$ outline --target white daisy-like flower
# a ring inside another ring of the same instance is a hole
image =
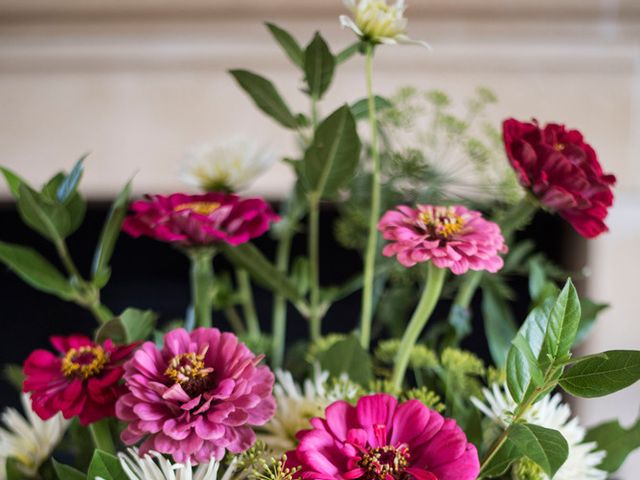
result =
[[[21,415],[18,411],[12,408],[6,408],[1,415],[1,421],[5,428],[0,428],[0,479],[4,480],[6,476],[6,462],[8,458],[16,458],[18,467],[27,477],[34,477],[42,463],[49,458],[51,454],[64,435],[70,422],[64,419],[62,415],[58,414],[48,420],[41,420],[31,407],[30,397],[26,394],[21,394],[21,400],[25,414]]]
[[[275,372],[277,380],[274,390],[274,395],[276,399],[277,409],[275,414],[271,421],[262,428],[262,432],[258,434],[258,439],[262,441],[277,455],[296,448],[296,432],[310,428],[309,420],[314,417],[323,416],[326,407],[338,400],[354,400],[358,394],[358,387],[344,375],[333,385],[328,385],[329,374],[316,367],[312,378],[305,380],[302,387],[295,382],[290,372],[279,370]]]
[[[172,463],[162,455],[153,451],[141,457],[137,448],[129,448],[126,453],[119,453],[118,456],[121,465],[125,473],[130,480],[232,480],[234,477],[236,460],[233,461],[220,478],[220,463],[213,459],[208,464],[201,464],[196,467],[192,467],[190,463]],[[95,480],[102,480],[99,476]]]
[[[559,431],[565,438],[569,446],[568,458],[553,478],[553,480],[603,480],[607,479],[607,473],[597,468],[606,456],[606,452],[596,450],[598,445],[594,442],[583,443],[587,431],[580,425],[577,417],[571,418],[571,409],[566,403],[562,403],[562,398],[560,394],[546,396],[533,405],[523,417],[526,422]],[[485,388],[483,391],[486,403],[475,398],[471,398],[475,406],[486,415],[504,428],[510,425],[514,410],[517,406],[506,386],[494,384],[491,390]],[[543,474],[540,480],[549,480],[549,477]]]
[[[404,0],[395,0],[395,3],[390,4],[385,0],[343,0],[344,5],[352,11],[354,18],[343,15],[339,16],[342,27],[350,29],[363,40],[391,45],[400,44],[416,44],[431,48],[426,42],[413,40],[408,37],[406,33],[408,22],[404,14],[406,8]]]
[[[235,137],[225,141],[216,143],[205,143],[193,146],[189,150],[181,174],[181,178],[184,182],[195,186],[207,191],[241,191],[251,184],[255,179],[273,165],[277,158],[275,153],[258,145],[247,138]]]

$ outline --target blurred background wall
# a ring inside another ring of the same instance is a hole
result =
[[[338,0],[154,0],[0,0],[0,161],[38,184],[55,170],[69,167],[82,153],[90,151],[83,191],[91,200],[109,200],[133,173],[136,193],[177,190],[177,168],[187,146],[200,141],[213,141],[237,134],[251,135],[284,155],[296,150],[289,136],[256,110],[226,72],[239,66],[257,71],[272,79],[294,107],[304,108],[304,98],[298,91],[300,78],[270,39],[262,21],[276,21],[304,42],[319,28],[336,51],[353,41],[352,33],[338,28],[337,16],[344,11]],[[583,131],[600,155],[604,167],[618,176],[617,199],[609,221],[611,233],[588,244],[586,289],[593,298],[613,304],[602,318],[586,349],[640,348],[640,323],[638,319],[638,246],[640,242],[640,2],[633,0],[415,0],[409,5],[410,35],[431,42],[433,53],[413,47],[379,49],[375,87],[380,94],[390,94],[404,85],[442,89],[460,101],[480,84],[493,88],[500,102],[491,112],[497,123],[506,116],[564,122]],[[618,415],[628,424],[637,416],[640,405],[639,386],[601,401],[580,402],[577,409],[588,425]],[[363,63],[357,58],[343,68],[322,108],[326,112],[339,103],[364,96]],[[252,191],[277,199],[287,191],[292,176],[282,164],[265,175]],[[619,477],[632,480],[640,477],[640,460],[636,454]],[[0,201],[9,199],[4,184],[0,186]]]

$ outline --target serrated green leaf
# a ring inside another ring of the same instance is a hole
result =
[[[263,77],[247,70],[230,70],[231,74],[242,88],[250,95],[257,107],[270,116],[283,126],[290,129],[296,129],[298,126],[298,120],[290,110],[274,86],[270,81]]]
[[[313,142],[307,150],[301,168],[302,178],[308,190],[319,197],[323,197],[334,193],[351,179],[359,162],[361,145],[356,128],[355,122],[348,106],[345,106],[339,108],[320,124],[316,132]]]
[[[576,290],[570,279],[568,280],[560,293],[550,313],[545,334],[542,351],[539,358],[542,363],[563,358],[568,354],[575,340],[581,318],[580,303]]]
[[[290,33],[272,23],[267,22],[266,25],[272,35],[282,48],[292,62],[303,70],[304,67],[304,52],[295,39]]]
[[[117,457],[100,450],[96,450],[94,454],[88,470],[87,479],[94,479],[99,476],[105,480],[128,480],[127,476],[123,470]]]
[[[369,102],[368,98],[364,98],[353,103],[350,107],[355,120],[357,121],[367,119],[369,114]],[[385,109],[392,107],[393,105],[389,100],[381,96],[375,95],[374,100],[375,104],[374,104],[376,112],[379,112]]]
[[[373,376],[372,363],[369,354],[362,347],[359,341],[355,336],[351,335],[343,340],[338,341],[327,350],[323,352],[319,355],[319,359],[322,369],[328,371],[330,375],[336,378],[346,372],[350,379],[362,385],[367,385],[372,380]]]
[[[606,451],[606,456],[598,467],[601,470],[611,473],[615,473],[623,464],[628,455],[640,447],[640,419],[628,429],[623,428],[617,419],[589,429],[585,438],[584,442],[595,442],[597,445],[597,450],[602,450]]]
[[[566,440],[560,432],[535,425],[529,424],[515,424],[510,427],[509,434],[509,438],[523,455],[525,455],[540,466],[551,479],[564,463],[568,456],[569,448]]]
[[[74,298],[75,294],[74,290],[66,278],[50,263],[36,251],[30,248],[18,245],[2,242],[0,242],[0,262],[4,263],[10,269],[27,283],[38,290],[55,295],[64,300],[69,300]]]
[[[306,49],[304,55],[304,63],[305,77],[309,90],[310,95],[319,100],[327,90],[332,81],[335,69],[336,61],[325,41],[317,31],[315,36]]]
[[[92,274],[94,279],[105,274],[104,272],[108,267],[110,261],[125,217],[127,212],[131,191],[131,181],[129,181],[118,195],[111,206],[109,213],[103,227],[94,255],[92,266]]]
[[[586,398],[592,398],[604,396],[623,389],[633,384],[640,379],[640,351],[632,350],[614,350],[603,352],[602,356],[590,357],[582,361],[574,358],[574,365],[563,373],[560,379],[560,386],[569,393],[575,396]]]
[[[53,467],[58,479],[59,480],[86,480],[86,475],[78,470],[70,466],[60,463],[54,458],[52,458]]]

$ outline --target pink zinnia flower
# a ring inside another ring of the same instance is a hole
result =
[[[480,212],[469,210],[462,206],[445,206],[417,205],[416,209],[401,205],[385,213],[377,226],[385,239],[392,241],[382,250],[385,256],[397,256],[398,262],[407,267],[430,260],[439,268],[449,268],[455,274],[463,274],[470,270],[484,270],[494,273],[502,268],[503,261],[499,254],[508,252],[498,224],[483,219]]]
[[[608,230],[604,221],[613,202],[613,194],[611,188],[616,182],[615,176],[604,173],[593,148],[585,142],[583,136],[579,131],[566,129],[564,125],[548,124],[541,129],[537,122],[529,123],[507,118],[503,124],[503,133],[506,152],[512,166],[516,172],[522,186],[530,190],[544,206],[556,212],[570,223],[579,234],[587,238],[593,238]]]
[[[81,424],[87,425],[107,417],[115,417],[115,402],[126,390],[120,382],[123,374],[123,362],[127,360],[137,345],[115,346],[109,339],[100,345],[81,335],[74,335],[67,337],[51,337],[51,343],[60,354],[55,354],[46,350],[37,350],[31,353],[24,364],[25,381],[23,387],[24,392],[31,392],[32,409],[44,420],[50,419],[60,411],[66,419],[78,416]]]
[[[226,450],[235,453],[243,452],[255,442],[255,434],[251,427],[264,424],[275,414],[275,401],[272,395],[274,376],[267,366],[257,366],[263,357],[255,355],[231,333],[222,333],[216,328],[200,328],[189,333],[183,329],[172,330],[164,338],[164,346],[161,351],[151,342],[146,342],[125,366],[125,381],[129,392],[118,401],[116,408],[118,418],[129,424],[120,437],[128,446],[144,440],[140,448],[141,455],[151,450],[172,455],[176,462],[208,463],[212,458],[222,459]]]
[[[219,242],[224,242],[234,245],[239,245],[263,234],[269,229],[270,223],[280,219],[265,201],[259,198],[243,199],[233,194],[209,193],[198,195],[189,195],[177,193],[167,196],[156,195],[134,202],[131,207],[134,213],[126,218],[123,225],[123,230],[134,237],[146,236],[159,240],[188,246],[213,244]]]
[[[326,419],[315,418],[311,420],[312,429],[299,433],[300,442],[296,450],[288,454],[290,466],[300,467],[297,478],[318,480],[476,480],[480,467],[476,447],[468,442],[464,433],[453,419],[446,419],[417,400],[410,400],[399,405],[393,396],[385,393],[361,397],[355,407],[344,401],[337,401],[326,409]]]

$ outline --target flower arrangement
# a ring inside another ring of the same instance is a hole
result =
[[[24,417],[12,408],[4,411],[0,433],[0,479],[87,480],[341,480],[608,479],[638,445],[639,423],[627,430],[614,421],[587,430],[573,417],[563,395],[590,398],[612,394],[640,380],[640,351],[617,350],[576,357],[572,349],[584,339],[603,306],[578,296],[574,283],[530,244],[515,237],[540,209],[563,218],[587,240],[604,233],[616,177],[604,173],[596,153],[579,132],[558,124],[504,120],[502,133],[489,126],[479,138],[469,123],[447,112],[449,101],[443,92],[403,89],[395,99],[374,95],[374,51],[409,41],[404,1],[356,0],[345,2],[354,17],[341,16],[339,21],[357,35],[355,43],[335,55],[319,32],[305,47],[281,27],[268,23],[269,31],[303,78],[310,114],[293,112],[270,80],[245,69],[230,73],[260,111],[294,134],[301,148],[298,158],[288,159],[297,181],[278,215],[263,198],[244,198],[237,193],[276,159],[243,141],[200,145],[191,151],[181,177],[202,190],[199,194],[150,195],[132,202],[129,183],[115,199],[100,235],[89,277],[76,264],[65,240],[82,224],[87,204],[78,191],[85,158],[36,189],[10,169],[1,169],[23,222],[53,244],[64,273],[42,254],[26,246],[0,242],[0,261],[31,286],[90,311],[97,325],[93,339],[82,335],[52,337],[53,350],[34,350],[21,367],[7,370],[22,392]],[[108,282],[119,232],[168,244],[184,253],[190,264],[191,303],[179,325],[163,326],[155,312],[131,308],[116,313],[101,301],[101,291]],[[344,245],[362,252],[363,274],[336,287],[321,286],[319,238],[321,202],[338,204],[337,237]],[[319,108],[339,66],[358,54],[365,56],[366,95],[323,117]],[[493,186],[483,194],[460,192],[452,174],[442,168],[447,153],[457,149],[475,177]],[[359,291],[361,300],[360,318],[342,320],[349,333],[328,332],[323,322],[333,304]],[[492,364],[461,347],[476,325],[470,305],[478,290],[482,292],[482,318]],[[531,310],[520,322],[510,307],[508,276],[529,276]],[[413,119],[421,114],[418,97],[427,102],[434,119],[423,146],[403,144],[396,130],[415,129]],[[290,306],[308,322],[309,339],[290,349],[285,341]],[[273,310],[268,334],[252,300],[254,285],[273,293]],[[496,98],[483,88],[468,106],[474,119]],[[270,232],[277,246],[272,260],[251,241]],[[292,261],[292,240],[305,231],[308,254]],[[225,256],[236,278],[212,271],[215,256]]]

